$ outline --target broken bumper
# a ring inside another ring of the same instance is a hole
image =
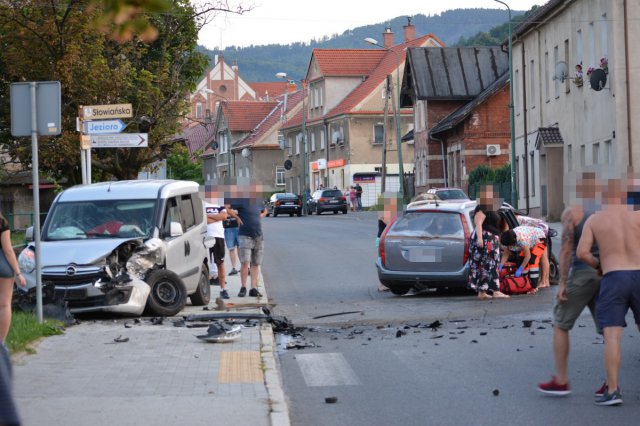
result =
[[[93,312],[97,311],[136,315],[141,315],[144,310],[150,290],[148,285],[143,281],[132,277],[132,281],[122,285],[114,286],[108,288],[101,288],[99,283],[93,283],[77,286],[56,286],[55,290],[68,304],[71,313]]]

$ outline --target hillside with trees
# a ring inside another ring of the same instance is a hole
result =
[[[237,60],[241,76],[248,81],[274,81],[276,72],[285,72],[294,79],[301,79],[305,74],[311,52],[314,48],[378,48],[364,43],[364,38],[372,37],[380,42],[385,28],[389,25],[394,33],[396,42],[403,40],[403,27],[407,22],[407,16],[399,16],[389,21],[355,28],[317,40],[287,44],[253,45],[246,47],[238,47],[232,46],[223,50],[209,50],[199,46],[200,51],[209,56],[211,65],[216,54],[223,54],[227,62]],[[491,34],[494,28],[500,26],[507,28],[508,15],[504,9],[455,9],[432,15],[419,14],[412,17],[412,23],[416,26],[416,35],[434,34],[448,46],[459,44],[475,43],[480,34]],[[525,11],[512,11],[514,16],[522,15]],[[499,44],[500,40],[491,44]]]

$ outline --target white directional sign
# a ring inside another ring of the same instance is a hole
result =
[[[119,134],[111,134],[91,135],[91,148],[123,148],[127,147],[136,148],[148,147],[148,134],[144,133],[123,133]]]
[[[104,105],[82,106],[80,109],[80,116],[85,120],[94,120],[118,118],[124,118],[133,116],[132,104],[115,104],[113,105]]]
[[[99,134],[116,134],[122,132],[126,126],[123,121],[118,119],[119,120],[111,120],[89,121],[85,121],[84,124],[85,126],[84,133],[92,135]]]

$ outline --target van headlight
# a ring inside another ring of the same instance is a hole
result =
[[[34,271],[36,266],[35,251],[28,247],[19,254],[18,259],[19,266],[21,271],[25,273],[30,273]]]

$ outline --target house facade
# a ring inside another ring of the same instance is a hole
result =
[[[634,118],[639,116],[640,82],[635,77],[640,66],[640,58],[636,47],[640,41],[640,32],[634,28],[640,18],[640,2],[625,0],[551,0],[513,30],[513,80],[515,119],[517,184],[520,208],[530,210],[531,214],[557,219],[567,203],[571,202],[572,194],[567,188],[574,183],[575,175],[584,170],[593,170],[605,178],[611,171],[619,173],[640,165],[640,127]]]
[[[415,192],[419,193],[433,187],[460,187],[467,190],[468,174],[479,165],[498,167],[509,161],[508,147],[510,131],[509,127],[508,54],[499,47],[468,47],[444,48],[419,48],[409,49],[407,63],[403,79],[401,102],[402,107],[413,107],[415,155]]]
[[[304,110],[290,119],[283,125],[282,132],[285,147],[285,160],[290,160],[293,167],[285,172],[286,191],[301,194],[306,187],[313,191],[321,186],[338,188],[344,190],[359,182],[363,188],[363,206],[375,205],[381,188],[382,153],[385,142],[387,147],[387,192],[399,189],[398,163],[395,113],[397,93],[396,81],[403,71],[407,48],[422,46],[443,46],[442,42],[432,35],[415,38],[415,27],[409,23],[405,26],[404,43],[394,44],[392,31],[388,29],[383,33],[384,49],[313,49],[306,76]],[[413,171],[413,145],[404,143],[402,150],[404,171]],[[412,129],[412,112],[409,108],[400,110],[401,135]],[[306,134],[307,157],[305,182],[304,147],[303,126]],[[388,75],[391,83],[387,89]]]

